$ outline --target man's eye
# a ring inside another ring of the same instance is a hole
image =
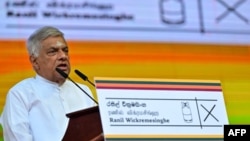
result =
[[[57,50],[49,50],[48,53],[48,55],[52,55],[56,54]]]
[[[68,50],[68,49],[69,48],[66,48],[62,50],[66,53],[70,52]]]

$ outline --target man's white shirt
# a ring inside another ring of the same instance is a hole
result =
[[[56,83],[47,80],[38,75],[35,77],[26,79],[20,82],[10,89],[7,95],[7,97],[3,112],[1,116],[1,123],[3,128],[5,141],[61,141],[64,135],[68,125],[69,119],[66,114],[94,106],[97,104],[92,100],[72,82],[68,80],[64,81],[66,82],[60,86]],[[83,90],[92,96],[92,94],[90,90],[87,86],[79,84]]]

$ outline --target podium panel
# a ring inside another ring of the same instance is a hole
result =
[[[98,105],[93,107],[89,108],[71,113],[67,114],[67,118],[68,116],[70,119],[68,127],[62,141],[104,141],[101,121],[99,111]]]
[[[163,140],[187,141],[196,140],[205,141],[210,140],[223,141],[223,126],[229,123],[228,121],[226,109],[224,101],[222,88],[219,80],[202,80],[180,79],[170,79],[126,78],[95,77],[95,81],[104,136],[106,141],[127,140],[131,141],[136,140],[152,141]]]

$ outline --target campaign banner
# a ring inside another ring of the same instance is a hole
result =
[[[56,26],[64,31],[68,39],[81,40],[128,41],[151,42],[173,42],[223,44],[249,44],[250,32],[249,22],[250,18],[249,11],[250,1],[242,0],[164,0],[86,0],[81,1],[77,0],[62,0],[58,1],[44,0],[0,0],[0,6],[1,10],[0,15],[0,38],[9,39],[23,39],[30,35],[33,30],[41,26],[46,25]]]
[[[187,80],[165,79],[149,79],[127,78],[114,78],[96,77],[95,82],[102,124],[105,138],[108,140],[118,140],[122,139],[127,140],[136,140],[140,139],[155,140],[168,140],[175,139],[179,140],[194,139],[205,140],[209,139],[216,140],[223,140],[224,132],[224,125],[228,125],[228,119],[221,86],[219,81],[209,80]]]

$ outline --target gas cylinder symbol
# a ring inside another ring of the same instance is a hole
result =
[[[182,112],[184,121],[189,123],[192,122],[193,118],[192,120],[192,115],[191,110],[189,104],[189,102],[182,102]]]
[[[185,10],[183,0],[160,0],[160,12],[161,18],[164,23],[171,24],[181,24],[185,22]]]

